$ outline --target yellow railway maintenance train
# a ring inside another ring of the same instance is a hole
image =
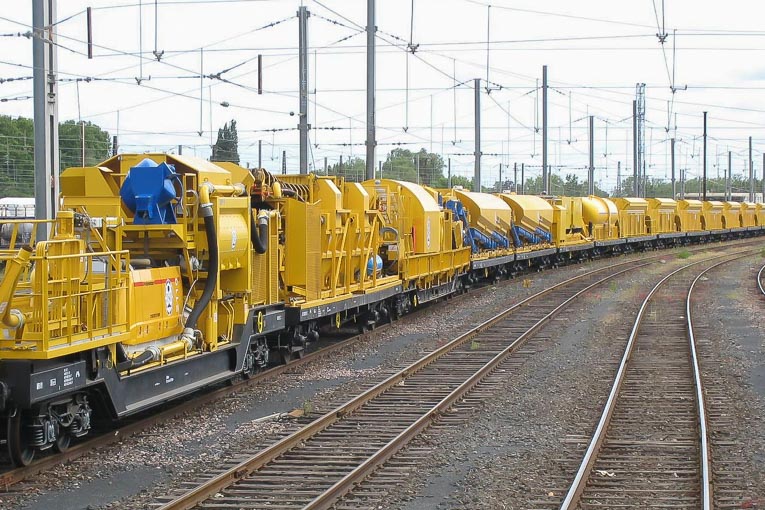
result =
[[[352,323],[363,329],[399,316],[423,303],[462,291],[475,282],[607,253],[758,234],[765,223],[765,212],[760,204],[660,199],[577,197],[544,197],[429,189],[412,183],[383,179],[351,184],[340,178],[309,175],[273,175],[261,169],[251,171],[233,164],[162,154],[118,155],[94,167],[66,169],[60,176],[61,210],[49,226],[50,239],[32,244],[39,222],[0,218],[5,240],[0,255],[5,264],[0,290],[0,417],[10,457],[17,466],[30,463],[37,450],[69,448],[71,439],[88,434],[94,414],[119,419],[232,377],[248,377],[270,363],[285,362],[299,355],[325,329]]]

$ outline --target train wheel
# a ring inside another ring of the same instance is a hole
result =
[[[71,442],[71,435],[66,431],[62,430],[59,435],[56,439],[54,446],[55,451],[59,453],[63,453],[69,450]]]
[[[30,464],[34,458],[35,450],[30,444],[28,431],[25,430],[22,423],[22,414],[20,410],[17,410],[8,417],[7,430],[7,443],[9,456],[14,465],[19,466],[26,466]]]

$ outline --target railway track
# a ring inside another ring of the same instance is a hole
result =
[[[387,462],[410,441],[447,413],[451,407],[475,389],[483,379],[516,353],[521,353],[526,341],[563,309],[590,289],[624,273],[646,266],[651,262],[641,261],[616,264],[572,278],[528,298],[457,338],[361,394],[265,449],[237,462],[213,469],[188,487],[158,500],[161,510],[181,510],[199,506],[203,508],[329,508],[352,493],[357,503],[366,496],[353,492],[367,477]],[[396,485],[395,477],[381,483]],[[377,493],[385,489],[376,484],[372,490]]]
[[[765,296],[765,265],[763,265],[763,266],[759,271],[757,277],[757,282],[758,288],[761,294]]]
[[[599,422],[572,483],[561,505],[561,510],[580,508],[642,508],[658,506],[669,508],[710,509],[712,504],[712,482],[707,412],[699,365],[691,305],[692,294],[697,282],[711,269],[754,252],[729,255],[718,262],[699,261],[684,266],[661,280],[646,297],[636,319],[610,393]],[[699,264],[709,264],[695,274],[690,270]]]

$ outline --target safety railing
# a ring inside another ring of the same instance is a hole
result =
[[[35,256],[31,259],[33,270],[28,281],[20,281],[11,304],[25,315],[25,325],[20,338],[9,338],[8,331],[0,343],[0,358],[9,357],[6,353],[23,351],[31,357],[52,357],[95,347],[94,343],[110,343],[116,335],[126,334],[129,330],[130,305],[129,298],[129,251],[84,252],[82,242],[76,239],[54,240],[38,244]]]

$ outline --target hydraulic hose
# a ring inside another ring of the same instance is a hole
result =
[[[269,234],[268,225],[268,215],[263,214],[258,217],[257,225],[255,219],[251,215],[251,240],[253,247],[258,254],[263,254],[267,252],[268,246],[268,238]]]
[[[129,359],[125,361],[117,363],[116,369],[121,372],[126,370],[138,368],[145,365],[153,360],[154,356],[152,352],[147,349],[137,356]]]
[[[202,192],[201,214],[204,220],[205,229],[209,251],[207,280],[201,297],[195,304],[186,322],[183,335],[193,337],[193,332],[196,328],[198,320],[202,312],[208,305],[216,288],[219,268],[219,260],[218,243],[211,203],[209,200],[209,194]]]

